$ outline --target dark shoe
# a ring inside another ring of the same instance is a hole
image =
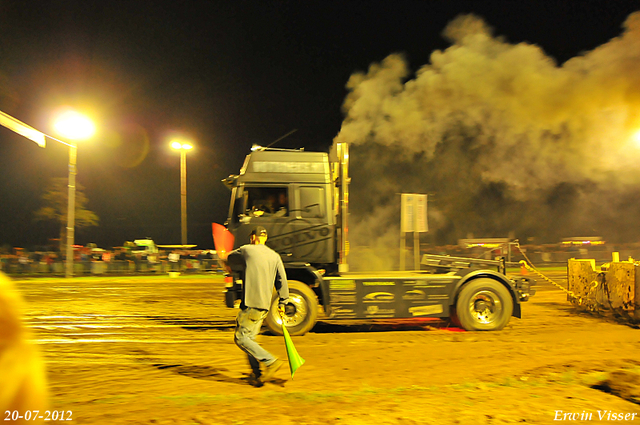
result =
[[[285,362],[281,360],[276,360],[276,361],[266,367],[264,372],[262,375],[261,380],[265,382],[269,380],[273,377],[278,370],[285,364]]]
[[[247,379],[248,383],[251,385],[255,387],[262,387],[264,384],[262,380],[258,377],[257,378],[253,372],[252,372]]]

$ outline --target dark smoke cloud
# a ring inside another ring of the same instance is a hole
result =
[[[526,43],[513,44],[493,35],[490,26],[474,15],[457,16],[444,30],[443,36],[453,44],[444,51],[433,51],[429,62],[412,75],[404,58],[396,53],[371,66],[367,72],[353,74],[346,85],[349,91],[344,103],[345,120],[335,142],[348,142],[352,147],[352,236],[354,244],[372,245],[379,236],[382,246],[398,246],[399,192],[433,193],[429,206],[430,238],[437,244],[452,243],[472,232],[477,237],[503,237],[511,233],[520,238],[535,236],[539,241],[556,242],[563,236],[601,235],[616,241],[638,240],[640,227],[636,224],[640,215],[640,149],[632,137],[640,128],[640,11],[627,17],[622,34],[599,47],[559,65],[538,46]],[[357,226],[375,221],[379,226]]]

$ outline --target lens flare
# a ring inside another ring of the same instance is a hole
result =
[[[639,145],[640,145],[640,130],[638,130],[633,136],[633,140]]]

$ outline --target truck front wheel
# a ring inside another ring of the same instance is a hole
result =
[[[318,301],[315,293],[304,283],[299,281],[291,280],[288,281],[289,291],[289,303],[286,308],[285,318],[284,322],[290,335],[302,335],[312,329],[316,322],[318,311]],[[271,332],[277,335],[282,335],[282,321],[278,313],[278,297],[276,293],[272,301],[272,305],[265,321],[268,328]]]
[[[487,278],[479,278],[471,281],[465,284],[460,291],[456,304],[455,314],[463,328],[469,331],[486,331],[499,330],[505,327],[509,321],[513,311],[513,300],[508,290],[499,282],[495,280]]]

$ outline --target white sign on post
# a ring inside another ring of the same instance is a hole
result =
[[[403,193],[401,196],[401,232],[405,233],[413,231],[414,223],[414,195],[412,194]]]
[[[403,193],[401,196],[401,232],[428,232],[427,209],[427,195],[417,194],[411,194]]]
[[[400,262],[400,270],[405,270],[405,234],[408,232],[414,232],[414,266],[415,270],[419,270],[419,232],[428,232],[427,209],[427,195],[419,194],[411,194],[403,193],[401,196],[401,229]]]
[[[416,201],[416,205],[415,209],[416,213],[416,232],[428,232],[427,207],[427,195],[415,195]]]

